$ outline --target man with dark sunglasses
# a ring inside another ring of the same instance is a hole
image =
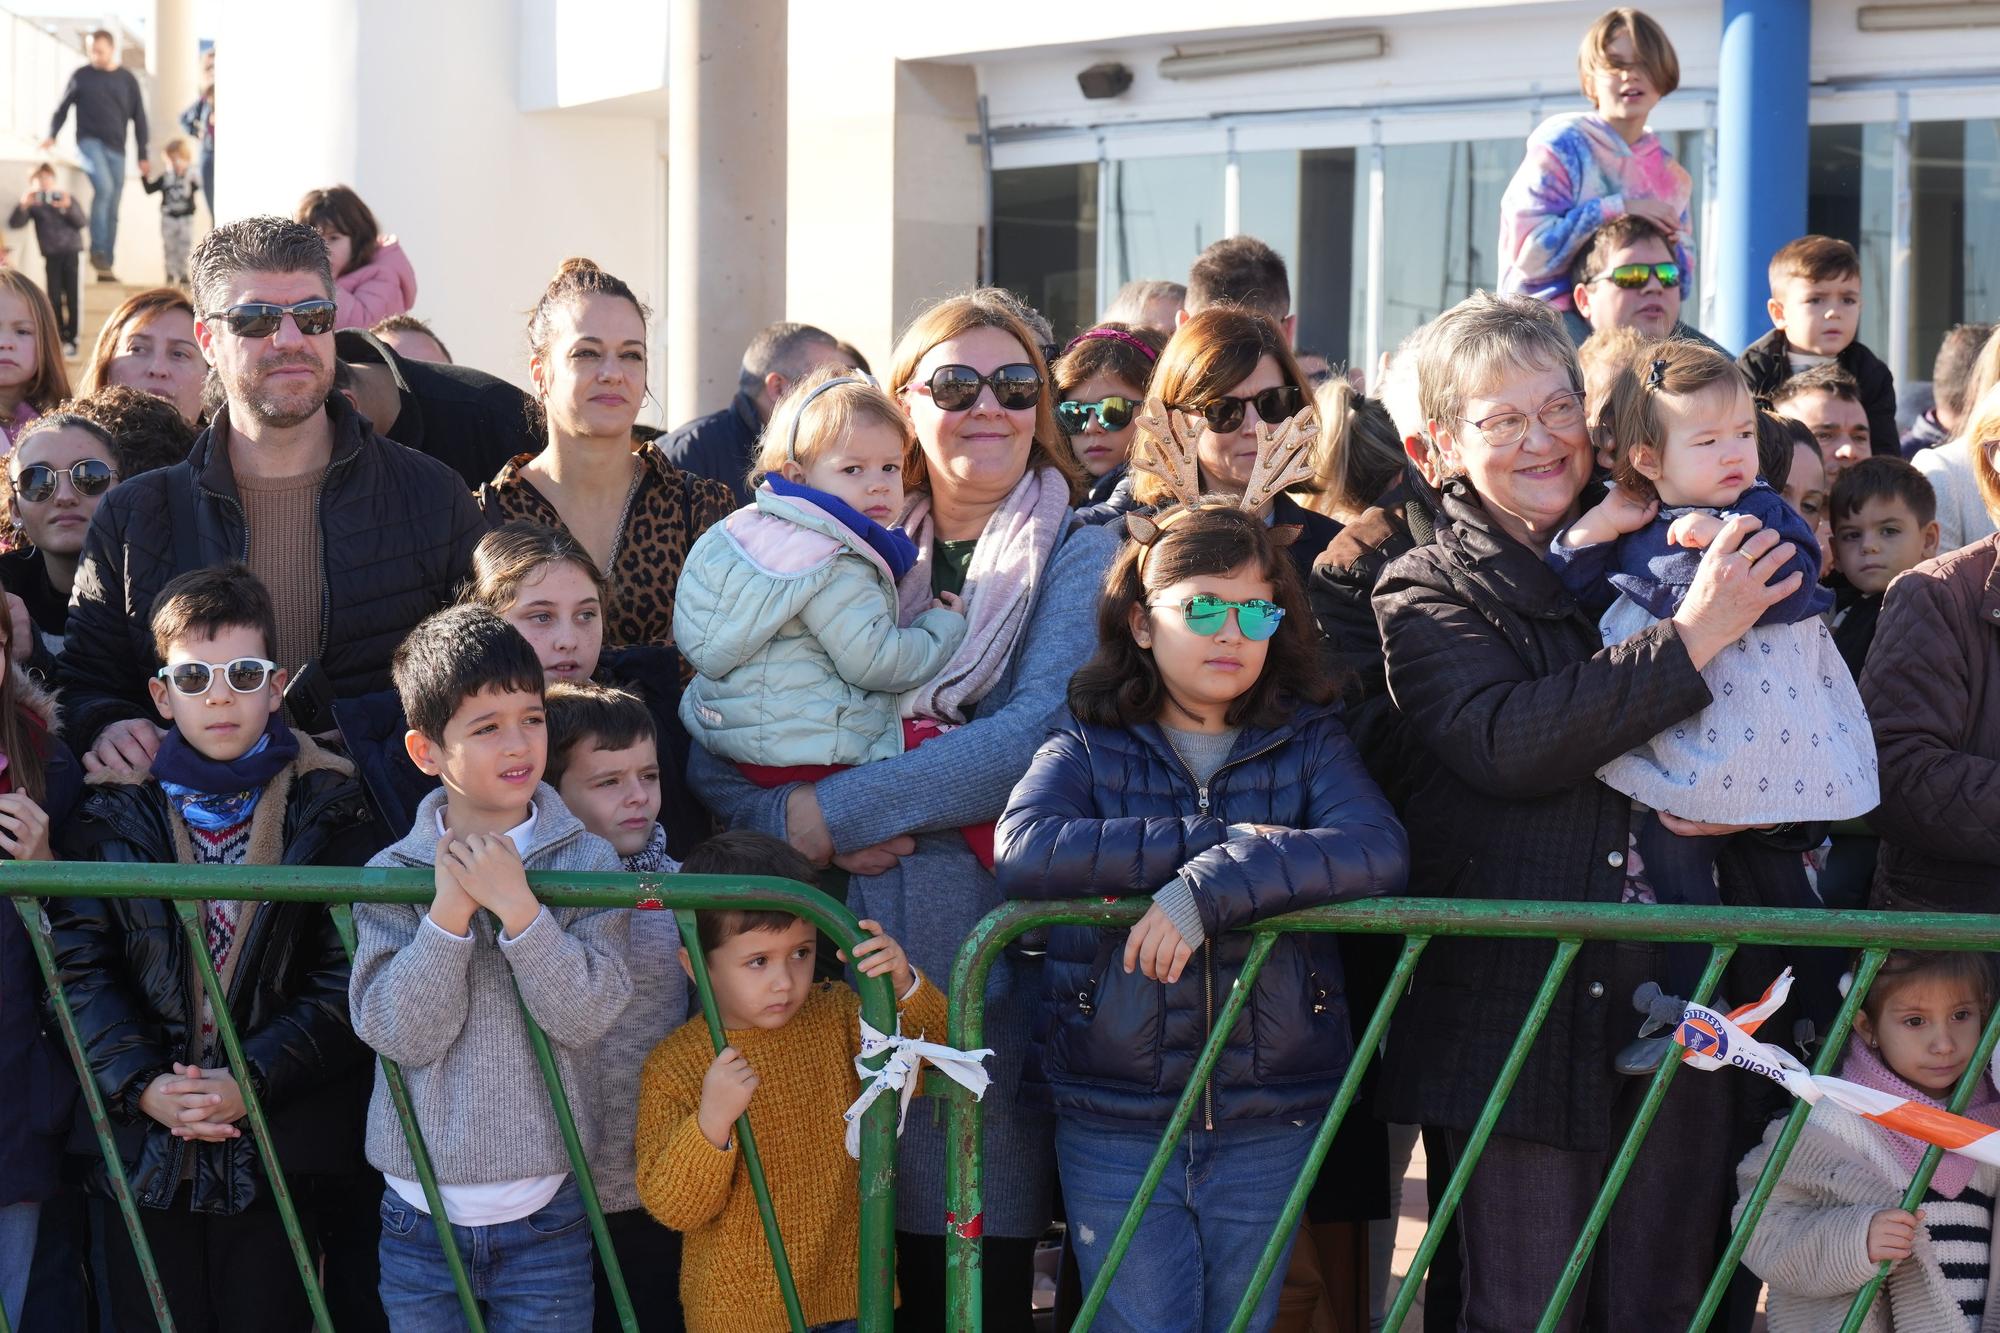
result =
[[[1664,234],[1650,219],[1630,214],[1601,225],[1581,251],[1575,268],[1574,309],[1579,319],[1568,321],[1572,335],[1580,344],[1587,333],[1629,327],[1647,339],[1675,338],[1702,343],[1720,352],[1723,348],[1681,320],[1686,279]]]
[[[150,718],[145,682],[159,664],[143,618],[161,586],[180,573],[226,561],[243,560],[270,591],[278,614],[274,657],[291,677],[323,682],[315,694],[289,692],[294,724],[307,733],[330,729],[330,700],[388,689],[390,655],[411,626],[450,601],[484,525],[465,484],[448,466],[381,437],[334,387],[332,273],[324,240],[310,227],[274,217],[254,217],[217,228],[196,248],[191,261],[197,337],[222,403],[184,461],[113,488],[96,512],[81,558],[62,668],[70,734],[89,771],[148,769],[162,733]]]

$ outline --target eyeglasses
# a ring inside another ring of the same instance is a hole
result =
[[[1095,402],[1065,401],[1058,403],[1056,409],[1059,422],[1065,432],[1074,435],[1085,430],[1091,417],[1095,416],[1101,427],[1107,431],[1117,431],[1130,423],[1138,404],[1122,396],[1108,396]]]
[[[1678,288],[1681,281],[1681,267],[1677,262],[1668,261],[1653,264],[1635,263],[1619,265],[1599,275],[1597,280],[1608,281],[1620,288],[1634,290],[1644,288],[1650,278],[1657,278],[1662,287],[1668,289]]]
[[[1289,419],[1300,410],[1303,402],[1303,392],[1294,385],[1279,385],[1248,396],[1218,396],[1204,403],[1182,406],[1179,410],[1190,411],[1203,418],[1209,430],[1218,434],[1226,434],[1238,430],[1243,423],[1246,405],[1254,406],[1260,421],[1272,426]]]
[[[1496,447],[1507,447],[1520,443],[1528,433],[1529,414],[1520,412],[1502,412],[1476,421],[1464,417],[1457,418],[1478,428],[1487,443]],[[1534,415],[1551,434],[1569,431],[1581,425],[1584,416],[1583,393],[1573,389],[1550,399]]]
[[[223,663],[189,661],[171,664],[158,670],[156,676],[167,681],[181,695],[198,698],[208,693],[218,673],[234,693],[250,694],[262,689],[277,668],[277,663],[263,658],[243,657]]]
[[[925,387],[940,410],[959,411],[971,408],[979,398],[982,386],[990,386],[999,405],[1006,410],[1022,410],[1034,406],[1040,397],[1043,381],[1032,365],[1027,363],[1013,363],[998,367],[989,375],[983,376],[971,366],[953,364],[938,367],[925,385],[905,385],[904,391]]]
[[[290,313],[300,334],[311,336],[332,332],[336,314],[336,305],[332,300],[317,298],[290,305],[266,303],[244,303],[204,316],[206,320],[224,320],[233,335],[246,338],[265,338],[277,333],[285,315]]]
[[[76,494],[83,497],[99,496],[109,489],[116,477],[113,468],[100,459],[82,459],[65,469],[59,470],[45,464],[34,464],[23,468],[13,483],[19,499],[32,503],[48,501],[56,491],[59,477],[67,475]]]
[[[1209,594],[1195,594],[1178,603],[1149,603],[1153,608],[1172,607],[1181,612],[1190,631],[1200,635],[1210,635],[1220,632],[1231,609],[1236,612],[1238,629],[1247,640],[1265,641],[1275,634],[1285,614],[1284,609],[1266,600],[1231,601]]]

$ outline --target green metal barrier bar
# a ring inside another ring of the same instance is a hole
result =
[[[454,1228],[448,1225],[438,1226],[436,1219],[449,1219],[427,1147],[417,1124],[405,1081],[398,1062],[377,1055],[377,1060],[404,1135],[456,1291],[469,1333],[486,1333],[483,1318],[467,1275]],[[334,904],[329,912],[351,962],[358,945],[349,904]]]
[[[212,994],[222,995],[208,958],[196,900],[215,899],[324,903],[330,908],[351,956],[355,944],[349,905],[360,901],[428,905],[436,890],[429,871],[360,868],[152,866],[135,875],[132,867],[80,862],[4,862],[1,883],[25,922],[83,1088],[99,1144],[162,1331],[173,1333],[173,1324],[133,1198],[55,965],[39,903],[25,896],[173,899]],[[543,903],[552,907],[786,911],[812,922],[845,949],[867,938],[843,906],[816,890],[773,878],[530,872],[529,883]],[[896,1145],[896,1098],[879,1098],[861,1118],[861,1210],[858,1321],[870,1333],[888,1333],[894,1322],[894,1156]],[[637,1327],[547,1039],[530,1018],[529,1026],[625,1330]],[[264,1162],[319,1329],[331,1328],[275,1152]],[[411,1109],[401,1071],[384,1060],[384,1073],[434,1218],[444,1215],[435,1175]],[[858,978],[862,1017],[879,1031],[894,1031],[896,1006],[888,978]],[[468,1327],[482,1333],[483,1326],[451,1227],[440,1229]],[[233,1069],[244,1068],[239,1041],[222,1005],[216,1016]],[[253,1089],[243,1084],[244,1099],[260,1149],[271,1140]],[[887,1060],[887,1052],[870,1059],[875,1068]],[[714,1011],[704,983],[705,1007]]]
[[[1096,1278],[1086,1296],[1072,1329],[1089,1329],[1158,1186],[1170,1158],[1185,1133],[1195,1105],[1206,1086],[1215,1065],[1248,1000],[1252,988],[1278,938],[1269,934],[1256,937],[1220,1013],[1214,1019],[1206,1042]],[[1212,966],[1212,959],[1203,959],[1203,966]]]
[[[1424,1277],[1489,1138],[1564,979],[1582,945],[1578,939],[1558,940],[1556,952],[1527,1014],[1450,1177],[1442,1198],[1431,1206],[1431,1219],[1383,1326],[1399,1330],[1408,1315]]]
[[[1686,1333],[1703,1333],[1718,1312],[1749,1239],[1802,1132],[1811,1109],[1807,1102],[1794,1102],[1757,1182],[1742,1202],[1740,1216]],[[1865,950],[1857,967],[1855,976],[1811,1069],[1816,1074],[1830,1073],[1841,1057],[1854,1016],[1887,957],[1887,948]]]
[[[1679,1049],[1671,1044],[1649,1084],[1648,1090],[1611,1165],[1539,1323],[1536,1333],[1555,1333],[1572,1294],[1587,1267],[1596,1242],[1671,1086],[1682,1067]],[[1689,1000],[1706,1006],[1736,948],[1731,944],[1712,947],[1708,964]]]
[[[41,904],[36,899],[17,897],[10,900],[20,916],[51,997],[59,1028],[79,1079],[80,1092],[101,1152],[114,1197],[134,1248],[136,1259],[161,1333],[174,1333],[174,1324],[115,1139],[103,1097],[98,1088],[75,1021],[74,1012],[63,989],[50,942],[50,927]],[[20,863],[4,862],[9,867]]]
[[[1391,1016],[1429,939],[1418,935],[1407,940],[1368,1025],[1355,1048],[1348,1069],[1316,1135],[1305,1164],[1288,1195],[1285,1207],[1233,1318],[1229,1333],[1245,1333],[1260,1297],[1297,1228],[1307,1200],[1325,1158],[1387,1028]]]
[[[249,1067],[230,1011],[226,990],[220,980],[206,943],[204,914],[200,900],[178,899],[173,903],[209,1004],[210,1014],[228,1061],[228,1069],[236,1083],[253,1133],[256,1158],[264,1173],[278,1211],[319,1333],[332,1333],[332,1323],[311,1253],[258,1095],[248,1074]]]
[[[1977,1049],[1955,1088],[1946,1108],[1954,1114],[1962,1114],[1970,1102],[1980,1082],[1987,1077],[1988,1064],[2000,1035],[2000,1009],[1996,1009],[1987,1022]],[[1881,1261],[1871,1279],[1855,1296],[1840,1333],[1859,1333],[1893,1265],[1891,1261]],[[1926,1149],[1911,1183],[1903,1196],[1900,1206],[1905,1212],[1914,1212],[1922,1201],[1944,1152],[1943,1148],[1933,1145]]]
[[[736,1119],[734,1127],[776,1272],[789,1323],[794,1333],[806,1333],[806,1326],[778,1222],[747,1111]],[[713,1050],[719,1055],[727,1044],[711,986],[704,950],[700,941],[696,915],[690,911],[676,911],[676,924],[689,956]]]

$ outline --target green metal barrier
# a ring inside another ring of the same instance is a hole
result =
[[[1384,1322],[1388,1330],[1402,1329],[1432,1259],[1571,964],[1586,941],[1698,941],[1712,948],[1694,1000],[1708,1000],[1737,948],[1750,943],[1863,950],[1854,981],[1822,1043],[1813,1072],[1831,1072],[1844,1048],[1852,1020],[1891,949],[2000,950],[2000,916],[1377,898],[1274,918],[1246,927],[1256,938],[1073,1327],[1086,1330],[1099,1309],[1188,1119],[1278,935],[1298,931],[1401,935],[1404,947],[1389,984],[1358,1041],[1351,1066],[1332,1100],[1230,1327],[1241,1333],[1298,1226],[1307,1194],[1426,946],[1437,936],[1478,936],[1551,942],[1554,955],[1442,1195],[1431,1203],[1430,1224]],[[1007,944],[1030,929],[1051,925],[1129,926],[1145,911],[1148,899],[1022,902],[1005,904],[984,918],[959,952],[952,975],[950,1043],[963,1050],[983,1046],[987,975]],[[1545,1333],[1556,1328],[1681,1063],[1669,1058],[1651,1080],[1537,1326]],[[1689,1325],[1690,1333],[1708,1328],[1811,1108],[1795,1100]],[[952,1085],[948,1105],[947,1219],[979,1218],[983,1205],[982,1104]],[[947,1226],[949,1327],[967,1333],[979,1329],[982,1293],[979,1228]],[[2000,1036],[2000,1010],[1996,1010],[1949,1104],[1955,1112],[1967,1106]],[[1886,1262],[1853,1301],[1842,1333],[1860,1329],[1889,1269]],[[1900,1206],[1914,1211],[1942,1154],[1929,1149]],[[1743,1079],[1757,1076],[1727,1069],[1704,1077]]]
[[[356,945],[351,906],[357,903],[429,904],[436,891],[431,873],[419,870],[146,866],[0,861],[0,889],[19,913],[50,992],[50,1006],[79,1077],[83,1101],[162,1333],[173,1333],[174,1324],[113,1133],[113,1120],[92,1077],[71,1006],[62,988],[41,898],[143,898],[172,900],[203,984],[213,996],[223,992],[204,943],[200,901],[225,899],[326,904],[350,957]],[[673,910],[691,955],[699,999],[718,1050],[723,1039],[692,913],[703,910],[778,910],[810,920],[845,950],[868,938],[841,904],[817,891],[786,880],[749,877],[532,872],[527,878],[547,906]],[[894,1323],[894,1206],[895,1098],[879,1098],[861,1118],[858,1323],[870,1333],[889,1333]],[[625,1333],[639,1331],[550,1043],[523,1007],[523,1012]],[[333,1330],[318,1267],[275,1153],[264,1108],[249,1080],[240,1081],[250,1134],[278,1211],[319,1333]],[[805,1325],[746,1114],[737,1126],[792,1327],[804,1333]],[[438,1182],[400,1070],[393,1061],[379,1061],[433,1219],[445,1215]],[[459,1249],[458,1227],[439,1229],[467,1328],[482,1333],[485,1325]],[[879,1031],[895,1030],[893,984],[883,977],[859,979],[862,1017]],[[212,1013],[231,1070],[245,1067],[240,1035],[226,1005],[215,1004]],[[4,1311],[0,1311],[0,1333],[10,1333]]]

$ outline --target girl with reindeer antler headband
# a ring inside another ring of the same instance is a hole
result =
[[[1207,308],[1178,329],[1162,355],[1137,424],[1130,465],[1138,502],[1156,509],[1206,496],[1225,496],[1273,525],[1298,527],[1299,535],[1288,548],[1303,580],[1310,575],[1312,561],[1338,533],[1340,524],[1297,503],[1285,491],[1317,488],[1312,466],[1318,426],[1308,382],[1281,330],[1261,314],[1224,306]]]

